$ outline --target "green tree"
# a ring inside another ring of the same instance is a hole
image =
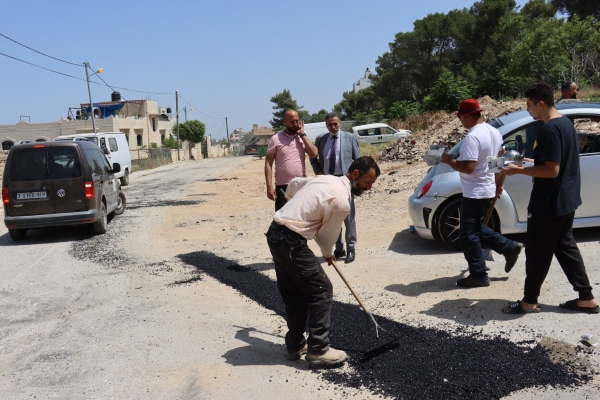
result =
[[[180,140],[186,140],[194,144],[202,142],[204,139],[205,131],[206,129],[205,124],[197,120],[189,120],[179,125],[179,132]],[[177,132],[177,125],[174,125],[173,132]]]
[[[428,95],[423,99],[422,104],[423,109],[428,111],[443,110],[450,112],[452,111],[456,111],[461,101],[472,96],[472,90],[469,84],[460,78],[456,78],[451,72],[445,72],[440,75],[429,95]]]
[[[412,102],[405,100],[395,102],[388,110],[388,115],[390,119],[406,120],[409,116],[417,114],[420,112],[420,104],[417,102]]]
[[[166,148],[177,149],[177,141],[172,137],[168,137],[164,139],[162,143],[162,146]],[[181,142],[179,147],[181,148]]]
[[[273,119],[269,122],[274,129],[284,129],[283,120],[285,111],[292,109],[297,111],[300,119],[306,121],[310,119],[310,115],[307,111],[303,109],[303,106],[299,106],[296,100],[292,97],[291,93],[288,89],[284,89],[282,92],[278,93],[271,97],[270,102],[276,104],[272,107],[273,111]]]
[[[317,113],[312,114],[306,121],[306,122],[311,123],[325,122],[326,118],[329,113],[329,112],[324,109],[320,109]]]
[[[591,15],[596,21],[600,21],[600,3],[596,0],[550,0],[549,2],[558,9],[561,13],[569,15],[569,21],[576,15],[583,19]]]
[[[334,111],[343,119],[354,119],[357,113],[363,113],[368,114],[380,108],[379,96],[376,95],[371,87],[368,87],[357,92],[352,91],[344,92],[342,101],[334,106]]]
[[[524,5],[521,10],[520,13],[525,16],[530,20],[536,19],[543,18],[547,19],[555,16],[557,11],[557,5],[550,3],[546,3],[546,0],[529,0],[529,2]]]

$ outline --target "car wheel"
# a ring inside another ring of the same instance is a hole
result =
[[[117,202],[117,206],[114,211],[113,210],[114,215],[122,215],[126,208],[126,198],[125,194],[121,191],[119,191]]]
[[[23,240],[26,238],[27,230],[28,229],[8,229],[9,234],[12,240],[17,241]]]
[[[101,204],[100,217],[98,221],[96,221],[93,225],[94,232],[99,234],[103,234],[107,232],[107,223],[108,225],[106,207],[103,202]]]
[[[462,199],[458,198],[451,201],[444,207],[440,214],[438,221],[438,231],[437,233],[443,242],[452,249],[458,250],[462,250],[459,239],[460,227],[460,210]],[[488,227],[497,232],[499,224],[496,217],[493,213],[492,216],[488,222]]]
[[[438,230],[439,236],[445,244],[454,249],[461,250],[461,247],[459,239],[460,221],[460,208],[462,199],[454,199],[447,204],[441,211],[438,221]]]
[[[125,169],[123,177],[120,178],[121,184],[123,186],[128,186],[129,184],[129,173],[128,169]]]

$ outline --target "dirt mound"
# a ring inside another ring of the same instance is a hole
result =
[[[454,113],[435,112],[411,117],[405,121],[391,121],[390,125],[398,129],[413,129],[413,133],[410,137],[402,139],[385,149],[380,156],[381,160],[392,161],[405,161],[409,163],[419,160],[429,151],[429,146],[433,144],[443,145],[450,148],[463,138],[468,132],[462,125]],[[526,105],[523,100],[507,101],[496,101],[488,96],[484,96],[478,99],[480,105],[483,110],[483,117],[488,121],[502,115],[524,109]]]

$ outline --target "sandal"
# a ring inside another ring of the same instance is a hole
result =
[[[573,299],[575,300],[570,300],[566,302],[559,305],[562,308],[567,309],[573,311],[586,312],[592,314],[596,314],[600,313],[600,306],[597,306],[592,308],[586,307],[581,307],[577,305],[577,300],[579,299]]]
[[[526,310],[521,306],[520,301],[516,301],[511,303],[509,301],[509,308],[508,310],[504,308],[502,310],[504,313],[509,314],[521,314],[538,313],[542,311],[540,307],[539,306],[533,309],[527,310]]]

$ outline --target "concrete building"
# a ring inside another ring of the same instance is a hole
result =
[[[353,84],[353,92],[357,92],[368,87],[372,85],[372,82],[370,78],[375,74],[367,68],[363,78],[360,78],[357,82]]]
[[[157,102],[148,100],[119,101],[94,103],[96,132],[124,132],[132,150],[144,147],[150,147],[151,143],[155,143],[160,147],[163,140],[171,136],[175,119],[170,117],[167,113],[167,109],[159,107]],[[15,144],[22,140],[47,141],[61,135],[93,132],[91,117],[85,120],[86,109],[90,112],[89,103],[83,103],[75,115],[71,115],[74,108],[69,109],[69,116],[56,122],[36,123],[21,122],[11,125],[0,125],[0,149],[7,150]]]

